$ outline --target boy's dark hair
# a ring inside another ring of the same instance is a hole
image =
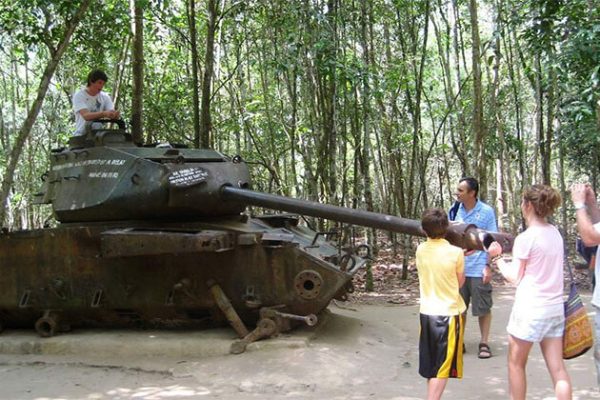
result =
[[[445,237],[449,223],[448,218],[446,213],[443,209],[437,208],[431,208],[424,211],[422,215],[421,225],[427,236],[434,239],[441,238]]]
[[[474,190],[475,192],[475,196],[477,199],[479,188],[479,184],[477,180],[475,178],[471,177],[464,177],[459,180],[459,183],[464,182],[462,181],[467,182],[467,184],[470,190]]]
[[[88,74],[87,81],[87,86],[89,86],[93,83],[99,80],[102,80],[106,82],[108,81],[108,77],[104,71],[97,69],[92,71]]]

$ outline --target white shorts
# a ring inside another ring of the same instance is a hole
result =
[[[509,334],[519,339],[531,342],[539,342],[546,338],[562,337],[564,333],[564,329],[565,319],[564,315],[537,319],[530,317],[517,315],[513,310],[511,313],[508,324],[506,329]]]

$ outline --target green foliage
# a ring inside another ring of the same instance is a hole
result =
[[[17,47],[17,58],[29,57],[25,50],[29,51],[40,45],[53,46],[64,34],[65,25],[63,21],[70,19],[74,13],[80,6],[81,1],[67,0],[18,0],[8,1],[4,0],[0,4],[0,32],[11,38],[10,43],[19,43],[23,48]]]
[[[595,175],[599,166],[600,152],[599,140],[600,136],[600,120],[599,116],[600,86],[599,76],[600,66],[600,13],[597,8],[590,9],[590,4],[586,1],[577,0],[568,2],[562,10],[562,16],[561,27],[562,39],[559,43],[559,55],[556,62],[561,91],[563,95],[560,106],[561,128],[561,138],[566,149],[568,158],[576,169],[590,175]]]
[[[414,202],[406,205],[405,212],[415,212],[426,205],[416,191],[436,196],[446,192],[433,177],[439,169],[447,172],[448,186],[463,172],[461,163],[471,150],[472,97],[471,45],[468,1],[443,2],[398,0],[367,0],[360,2],[252,0],[220,3],[226,8],[219,14],[212,93],[212,131],[217,149],[227,154],[239,154],[252,163],[255,187],[306,197],[339,200],[362,207],[369,193],[376,200],[374,206],[399,213],[399,200]],[[534,92],[530,79],[535,78],[533,59],[540,58],[543,90],[555,89],[560,143],[565,146],[572,170],[591,175],[598,166],[599,153],[600,17],[587,1],[507,0],[500,2],[479,2],[485,106],[486,154],[489,159],[499,157],[501,148],[513,171],[519,157],[536,152],[532,119],[535,112]],[[16,177],[14,206],[26,209],[26,201],[37,189],[37,177],[47,168],[46,153],[65,144],[74,125],[70,99],[92,68],[104,68],[110,76],[106,91],[119,95],[119,106],[126,119],[130,113],[131,91],[131,20],[129,2],[117,0],[95,1],[75,35],[56,73],[27,148],[28,163],[21,165]],[[144,10],[144,129],[149,142],[168,141],[191,145],[194,133],[193,86],[187,1],[161,0],[137,0]],[[70,0],[0,0],[0,167],[23,120],[44,66],[67,20],[81,2]],[[204,79],[207,13],[206,2],[196,1],[200,79]],[[504,12],[496,26],[492,25],[501,4]],[[493,82],[496,63],[498,79]],[[407,194],[411,184],[416,193]],[[410,170],[424,170],[411,176]],[[442,205],[449,199],[435,199]],[[515,174],[512,180],[526,179]]]
[[[79,67],[77,74],[81,82],[84,82],[88,72],[92,69],[99,68],[109,71],[119,60],[117,59],[121,49],[124,44],[123,39],[131,35],[131,24],[129,12],[129,3],[117,0],[102,0],[99,7],[92,7],[74,36],[67,57],[73,59]]]

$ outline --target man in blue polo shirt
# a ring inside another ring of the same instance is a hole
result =
[[[471,306],[472,315],[478,317],[481,336],[478,352],[478,358],[488,358],[492,356],[489,344],[489,335],[491,323],[492,293],[491,280],[492,276],[487,253],[483,251],[470,251],[465,254],[465,272],[466,280],[460,291],[467,307]],[[478,181],[470,176],[460,180],[456,192],[458,207],[450,211],[454,221],[473,225],[488,231],[497,232],[497,224],[494,209],[477,198],[479,187]]]

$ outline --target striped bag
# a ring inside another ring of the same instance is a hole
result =
[[[587,312],[578,293],[574,282],[572,281],[570,287],[569,295],[567,300],[564,304],[565,312],[565,327],[563,339],[563,359],[571,359],[580,356],[589,350],[593,345],[593,336],[592,327],[588,317]]]

